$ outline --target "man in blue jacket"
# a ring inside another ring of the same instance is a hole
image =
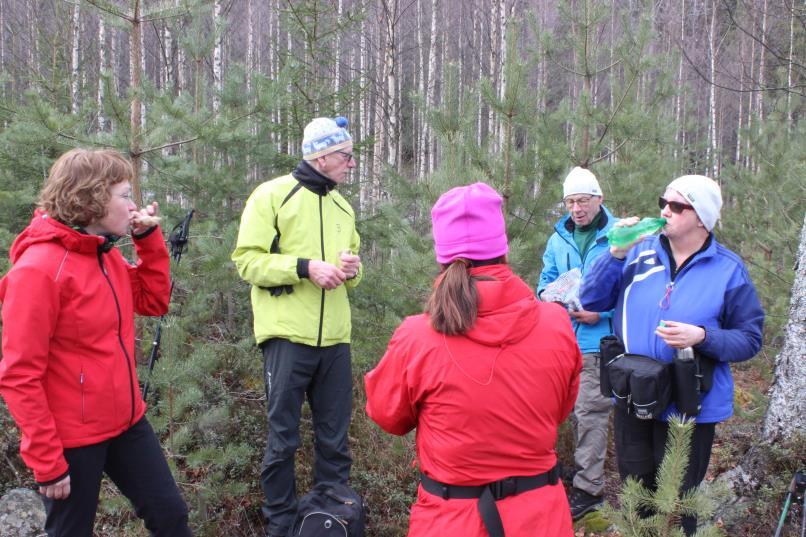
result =
[[[601,504],[604,485],[604,464],[607,448],[609,415],[612,404],[611,399],[601,396],[599,378],[599,342],[602,337],[612,334],[612,310],[598,312],[568,309],[579,346],[583,354],[583,368],[580,378],[579,394],[574,410],[576,421],[576,439],[575,462],[578,470],[573,479],[573,486],[569,500],[572,518],[577,519]],[[543,267],[537,288],[538,298],[548,285],[570,270],[577,268],[584,274],[597,257],[608,251],[606,234],[615,219],[602,203],[603,199],[602,191],[594,174],[587,169],[574,167],[563,183],[563,201],[569,212],[555,226],[555,232],[549,239],[543,257]]]
[[[712,231],[720,213],[722,199],[719,185],[709,177],[689,175],[673,180],[659,199],[661,214],[667,221],[660,236],[646,238],[632,247],[610,249],[610,253],[599,257],[582,282],[580,299],[584,307],[591,309],[615,308],[615,331],[628,353],[641,354],[669,364],[678,350],[689,347],[713,363],[713,380],[711,390],[699,395],[701,404],[691,441],[689,466],[684,477],[683,492],[696,487],[704,478],[709,462],[716,424],[733,414],[733,382],[729,363],[751,359],[761,349],[764,314],[753,284],[741,259],[717,241]],[[621,478],[634,477],[654,488],[656,474],[662,460],[668,431],[667,418],[678,410],[672,402],[660,419],[640,419],[620,406],[616,407],[614,422],[616,453]],[[697,522],[695,517],[682,517],[682,527],[687,535],[694,535]],[[615,225],[634,225],[639,219],[631,216]]]

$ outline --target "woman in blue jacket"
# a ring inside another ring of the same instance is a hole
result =
[[[661,216],[668,220],[660,236],[647,238],[627,248],[610,247],[610,255],[600,256],[585,276],[580,291],[581,303],[586,310],[601,311],[615,307],[614,327],[627,352],[651,357],[663,362],[671,362],[677,350],[688,347],[714,362],[713,386],[702,398],[691,443],[690,461],[683,485],[684,491],[696,487],[704,478],[710,457],[716,424],[730,417],[733,412],[733,383],[729,363],[751,359],[761,349],[764,314],[752,282],[740,257],[719,243],[711,232],[720,214],[722,200],[719,185],[708,177],[688,174],[672,181],[659,201]],[[672,403],[660,420],[641,420],[617,406],[614,423],[617,460],[622,480],[631,475],[652,488],[663,455],[668,429],[667,418],[678,410]],[[696,530],[696,517],[683,517],[682,526],[688,536]],[[632,217],[618,222],[617,226],[634,225],[639,219]]]

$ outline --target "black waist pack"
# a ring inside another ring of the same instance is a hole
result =
[[[612,397],[612,390],[607,367],[610,362],[618,356],[623,354],[625,351],[624,345],[618,337],[614,335],[609,335],[600,339],[600,352],[599,367],[600,389],[602,395],[606,397]]]
[[[674,400],[679,412],[688,416],[697,416],[701,408],[701,399],[712,387],[715,364],[714,360],[704,356],[695,350],[691,360],[682,360],[677,354],[673,360],[674,384]]]
[[[664,363],[649,357],[641,355],[625,353],[617,356],[608,362],[606,366],[612,395],[616,401],[616,405],[639,419],[656,419],[660,418],[670,403],[672,396],[672,371],[671,364]]]
[[[330,483],[319,483],[299,500],[297,516],[292,534],[295,537],[363,537],[365,523],[364,504],[360,495],[351,488],[345,485]]]

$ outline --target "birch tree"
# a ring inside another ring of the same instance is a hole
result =
[[[800,236],[795,280],[792,288],[788,322],[784,332],[784,344],[775,361],[775,377],[769,392],[769,404],[764,424],[764,437],[769,443],[791,438],[797,434],[803,435],[806,430],[806,350],[806,214],[804,220]]]
[[[719,177],[719,169],[717,147],[717,134],[716,125],[717,121],[716,108],[716,58],[718,45],[717,44],[716,26],[717,12],[717,0],[711,0],[711,15],[709,27],[708,38],[709,77],[712,82],[708,86],[709,93],[708,104],[708,139],[706,157],[706,162],[710,169],[708,175],[715,177]]]
[[[104,107],[105,87],[106,81],[105,76],[108,76],[108,66],[106,50],[106,27],[103,15],[101,15],[98,22],[99,66],[100,74],[98,78],[97,93],[97,113],[98,129],[104,132],[106,125],[106,120],[104,112]]]
[[[223,33],[222,28],[223,24],[222,15],[222,6],[220,0],[214,0],[213,9],[213,30],[215,37],[215,44],[213,50],[213,61],[212,66],[214,91],[213,96],[212,105],[214,113],[218,113],[220,106],[220,97],[223,88],[222,67],[222,63]]]
[[[81,20],[80,15],[80,2],[76,2],[73,7],[72,18],[71,71],[71,110],[74,115],[78,112],[79,104],[79,90],[81,75],[82,72],[79,65],[79,52],[81,32],[80,31],[80,24]]]

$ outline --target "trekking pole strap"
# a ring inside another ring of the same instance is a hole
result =
[[[502,521],[495,502],[499,500],[547,485],[555,485],[559,480],[559,463],[548,471],[532,476],[515,476],[482,485],[472,486],[453,485],[442,483],[431,478],[421,472],[420,479],[424,490],[446,500],[451,499],[469,499],[478,498],[478,509],[484,525],[491,537],[505,537]]]

